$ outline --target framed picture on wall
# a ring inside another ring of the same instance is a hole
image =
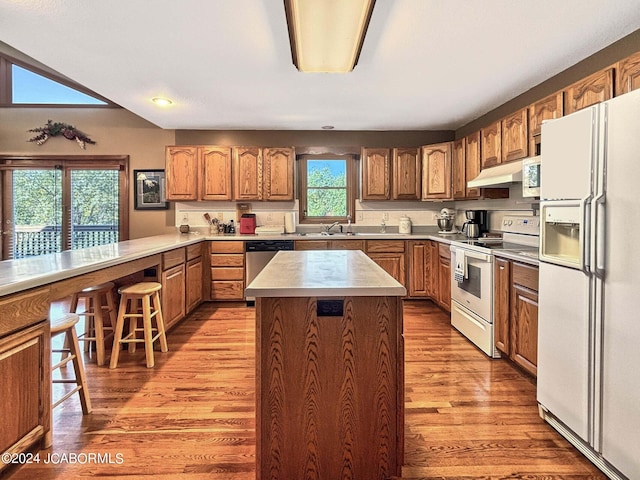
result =
[[[134,170],[134,209],[139,210],[168,209],[168,205],[165,194],[165,170]]]

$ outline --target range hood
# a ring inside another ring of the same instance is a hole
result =
[[[509,183],[522,182],[522,161],[515,161],[482,170],[480,174],[475,178],[467,183],[467,188],[508,186]]]

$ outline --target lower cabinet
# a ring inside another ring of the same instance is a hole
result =
[[[430,281],[430,241],[426,240],[422,241],[408,241],[409,264],[408,271],[408,293],[409,297],[426,297],[430,296],[429,279]]]
[[[210,249],[210,269],[211,279],[210,300],[244,300],[245,252],[245,244],[241,241],[209,241]]]
[[[186,278],[185,269],[185,263],[163,270],[161,277],[162,289],[162,308],[165,328],[169,329],[185,316],[186,309],[185,306],[185,282]]]
[[[0,400],[1,421],[0,426],[0,453],[18,453],[26,451],[32,444],[44,438],[50,427],[51,390],[50,379],[50,331],[47,319],[49,300],[49,289],[38,288],[29,291],[0,298],[0,383],[1,387]],[[5,462],[0,462],[0,472],[8,466]],[[17,330],[26,322],[32,325]]]
[[[367,240],[365,243],[365,253],[388,273],[404,286],[406,286],[405,259],[405,241],[401,240]]]
[[[203,272],[202,243],[187,247],[186,280],[186,313],[188,314],[198,306],[203,301]]]
[[[534,376],[537,376],[538,298],[538,267],[531,265],[497,258],[494,266],[495,270],[494,299],[494,331],[496,346],[515,363]]]
[[[451,307],[451,275],[450,271],[451,257],[450,249],[448,244],[440,243],[438,245],[438,283],[439,281],[438,289],[437,302],[441,307],[447,311],[450,311]]]

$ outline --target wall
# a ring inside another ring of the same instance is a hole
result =
[[[164,130],[123,109],[117,108],[37,108],[0,108],[0,154],[50,155],[130,155],[130,177],[132,181],[133,169],[164,169],[164,155],[165,145],[175,144],[175,132],[171,130]],[[170,210],[146,211],[138,211],[133,208],[133,188],[130,188],[130,239],[174,231],[174,206],[170,203]],[[87,145],[85,150],[80,149],[76,142],[69,141],[61,137],[51,138],[41,146],[27,141],[33,136],[28,130],[45,125],[48,119],[71,124],[97,142],[96,145]]]

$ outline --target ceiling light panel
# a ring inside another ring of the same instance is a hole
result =
[[[299,71],[322,73],[344,73],[352,70],[357,62],[375,2],[374,0],[284,0],[294,63]]]

